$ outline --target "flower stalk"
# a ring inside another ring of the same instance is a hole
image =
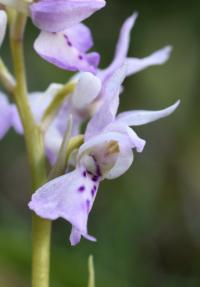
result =
[[[11,23],[10,38],[11,48],[16,82],[16,86],[13,93],[23,125],[24,129],[25,140],[31,173],[33,190],[34,191],[47,180],[45,161],[44,145],[42,133],[39,127],[35,122],[29,105],[26,78],[24,59],[23,42],[23,37],[26,24],[26,15],[18,13]],[[33,214],[33,238],[32,245],[33,243],[32,268],[32,287],[49,287],[49,272],[50,250],[51,222],[40,218]]]

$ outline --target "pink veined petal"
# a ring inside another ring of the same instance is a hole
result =
[[[116,119],[117,122],[125,124],[129,126],[137,126],[146,124],[157,120],[168,116],[174,112],[176,110],[180,103],[180,101],[179,99],[176,103],[169,107],[165,109],[157,111],[151,111],[139,110],[124,112],[118,115]]]
[[[81,73],[75,90],[72,96],[72,102],[75,108],[80,109],[86,109],[88,106],[90,104],[97,98],[101,90],[101,82],[99,78],[88,72],[84,72],[82,73]]]
[[[132,16],[127,19],[122,26],[117,44],[113,62],[111,64],[109,67],[99,72],[101,78],[104,80],[108,77],[114,73],[114,71],[118,69],[125,61],[127,57],[129,48],[130,37],[131,31],[135,23],[138,16],[138,14],[136,11]]]
[[[85,25],[81,23],[78,24],[73,26],[66,30],[65,29],[67,36],[68,34],[69,39],[73,46],[74,46],[80,51],[83,53],[87,52],[93,45],[93,41],[91,32],[89,28]]]
[[[151,66],[157,65],[161,65],[165,63],[169,58],[172,50],[172,48],[171,46],[167,46],[163,48],[144,58],[138,59],[140,58],[129,58],[126,60],[127,66],[127,76],[133,75],[134,74],[147,68]]]
[[[39,216],[50,220],[54,220],[60,217],[63,218],[72,224],[72,233],[70,238],[72,245],[77,244],[80,240],[80,235],[90,240],[94,240],[94,238],[89,236],[87,230],[87,226],[88,216],[90,212],[94,202],[96,195],[98,187],[98,183],[92,181],[90,176],[84,171],[86,170],[77,169],[76,170],[63,176],[57,178],[49,182],[37,190],[35,194],[33,194],[32,198],[29,204],[29,208],[35,212]]]
[[[6,31],[7,21],[7,15],[5,11],[1,10],[0,11],[0,46],[2,45],[5,35]]]
[[[12,111],[11,105],[6,97],[3,93],[0,93],[0,127],[0,139],[2,139],[5,135],[12,124],[11,119],[11,115]]]
[[[64,0],[41,0],[30,5],[30,11],[32,20],[34,24],[42,30],[49,32],[59,32],[79,23],[83,20],[91,16],[95,12],[100,9],[104,7],[106,3],[104,0]]]
[[[85,71],[93,73],[96,73],[96,67],[92,65],[89,60],[88,62],[87,54],[82,53],[74,46],[72,44],[68,38],[67,34],[63,33],[56,33],[41,32],[37,38],[34,43],[34,48],[37,53],[44,59],[60,68],[67,70],[74,71]]]

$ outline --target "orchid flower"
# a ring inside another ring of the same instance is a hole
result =
[[[35,25],[39,27],[42,31],[41,32],[35,41],[34,46],[35,51],[44,59],[62,69],[73,71],[88,71],[92,73],[96,73],[97,67],[99,65],[100,55],[95,52],[87,53],[93,45],[93,39],[89,28],[80,22],[88,17],[96,11],[104,7],[106,2],[103,0],[69,0],[65,1],[61,0],[54,1],[50,0],[42,0],[36,3],[35,3],[30,6],[31,17]]]
[[[98,53],[85,54],[85,52],[92,47],[92,37],[89,29],[82,24],[78,24],[58,33],[54,34],[43,31],[36,40],[34,44],[34,47],[36,51],[42,58],[59,67],[67,70],[76,71],[86,71],[97,74],[103,81],[107,78],[126,61],[128,65],[127,76],[131,75],[153,65],[160,65],[165,63],[168,59],[172,48],[167,46],[147,57],[141,59],[137,58],[128,58],[128,53],[130,38],[130,34],[138,15],[139,14],[135,13],[130,17],[128,18],[122,26],[116,48],[116,50],[113,62],[109,66],[109,67],[103,70],[97,70],[98,64],[99,66],[100,57]]]
[[[31,13],[33,21],[42,31],[34,43],[34,49],[41,57],[60,68],[72,71],[86,71],[96,73],[97,67],[99,64],[100,56],[97,52],[87,53],[87,52],[93,45],[92,35],[88,27],[80,23],[80,22],[88,17],[96,11],[104,7],[106,2],[103,0],[70,0],[66,1],[60,0],[56,1],[48,0],[43,0],[31,5]]]
[[[55,145],[55,139],[53,142],[53,148],[54,152],[50,152],[51,148],[51,138],[55,138],[55,133],[61,137],[63,135],[65,128],[65,121],[63,121],[63,115],[65,118],[67,113],[73,115],[73,135],[78,134],[82,123],[98,111],[98,110],[106,100],[106,94],[104,91],[104,87],[111,76],[120,66],[126,63],[127,67],[126,76],[129,76],[153,65],[160,65],[165,63],[169,58],[171,50],[170,46],[165,47],[142,59],[134,58],[129,58],[127,57],[130,39],[130,34],[138,15],[139,14],[135,13],[130,17],[128,18],[122,26],[117,44],[114,60],[109,67],[103,70],[98,70],[96,76],[88,72],[84,72],[80,73],[75,76],[77,85],[75,91],[66,101],[57,117],[57,123],[49,133],[48,141],[49,143],[49,152],[53,155],[57,149],[57,154],[60,147]],[[84,37],[81,37],[82,41],[84,41]],[[61,138],[58,142],[56,143],[61,143]],[[54,162],[56,157],[52,156],[55,159],[51,162]],[[57,127],[58,131],[55,131]]]
[[[79,132],[82,122],[86,120],[96,112],[97,112],[106,99],[104,91],[104,87],[109,79],[116,70],[122,65],[126,63],[127,67],[127,71],[126,75],[129,76],[146,68],[153,65],[160,65],[165,63],[169,58],[171,50],[170,46],[165,47],[155,52],[149,56],[142,59],[134,58],[129,58],[127,57],[130,39],[131,30],[137,18],[138,13],[134,13],[131,17],[128,18],[122,26],[117,44],[114,60],[109,67],[103,70],[98,70],[96,75],[92,75],[91,73],[87,72],[82,72],[75,76],[77,85],[75,92],[68,98],[65,104],[58,115],[57,120],[59,131],[63,135],[63,116],[66,116],[66,113],[73,115],[74,123],[73,134],[77,134]],[[66,52],[66,47],[64,47],[65,52],[63,53],[68,57],[70,54]],[[83,37],[81,38],[84,43],[84,33],[82,33]],[[42,41],[40,46],[43,47]]]
[[[91,241],[95,241],[94,237],[88,234],[87,226],[88,216],[91,210],[100,184],[103,179],[112,179],[118,177],[127,171],[133,162],[133,154],[132,150],[134,149],[138,152],[142,152],[145,145],[145,141],[139,137],[129,126],[142,125],[169,115],[178,107],[179,101],[168,108],[160,111],[130,111],[116,115],[118,108],[121,85],[126,75],[126,68],[123,66],[115,72],[107,84],[105,90],[107,100],[89,122],[85,134],[85,142],[80,148],[77,156],[75,170],[49,182],[37,190],[33,195],[28,207],[41,217],[52,220],[62,217],[73,225],[70,237],[70,241],[72,245],[76,245],[80,240],[82,236]]]
[[[90,16],[99,9],[103,8],[106,4],[104,0],[42,0],[35,2],[31,2],[23,0],[0,0],[2,4],[13,7],[23,13],[29,14],[33,22],[41,31],[34,44],[34,47],[36,51],[41,57],[60,68],[72,71],[87,71],[95,73],[100,60],[100,56],[97,52],[87,53],[87,52],[93,45],[90,29],[83,24],[79,23]]]

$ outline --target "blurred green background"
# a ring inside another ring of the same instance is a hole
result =
[[[167,44],[173,45],[174,49],[170,61],[164,66],[150,68],[126,80],[125,92],[121,98],[121,110],[136,108],[157,109],[170,105],[180,98],[182,103],[179,109],[170,117],[147,126],[136,128],[137,133],[148,141],[144,153],[135,155],[135,162],[130,170],[123,176],[114,181],[106,181],[101,186],[89,220],[89,232],[98,238],[97,244],[82,240],[76,248],[70,247],[68,239],[71,226],[62,220],[53,222],[51,280],[51,287],[86,287],[87,277],[87,259],[90,254],[94,254],[97,287],[173,287],[200,286],[200,125],[200,105],[199,80],[200,64],[199,60],[200,42],[200,4],[199,0],[181,1],[114,0],[108,1],[107,7],[86,21],[93,31],[95,42],[95,47],[102,55],[101,67],[105,67],[111,60],[121,24],[134,10],[138,10],[140,14],[132,34],[130,55],[140,57],[145,56]],[[19,287],[30,286],[31,230],[31,215],[27,207],[30,196],[30,182],[23,140],[11,130],[4,140],[0,142],[0,287]],[[33,52],[32,43],[39,31],[29,23],[26,33],[26,57],[29,91],[44,90],[50,82],[64,82],[70,74],[46,63]],[[6,41],[1,50],[1,54],[10,67],[10,57],[8,41]]]

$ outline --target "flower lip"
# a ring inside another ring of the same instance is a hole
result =
[[[95,52],[89,53],[84,53],[80,51],[80,43],[73,46],[70,40],[70,46],[69,43],[70,37],[66,41],[67,31],[67,30],[62,33],[50,33],[42,31],[36,39],[34,43],[34,49],[42,58],[58,67],[62,69],[73,71],[78,71],[89,72],[95,74],[97,71],[97,66],[99,63],[100,58],[99,54]],[[84,44],[82,48],[85,48],[85,44]],[[81,37],[81,35],[78,36]]]

